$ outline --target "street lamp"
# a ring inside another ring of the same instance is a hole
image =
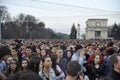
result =
[[[1,36],[1,27],[2,15],[2,10],[0,8],[0,41],[2,39]]]

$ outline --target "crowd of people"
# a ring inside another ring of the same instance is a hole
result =
[[[120,42],[116,40],[48,40],[44,39],[40,40],[21,40],[15,39],[17,40],[5,40],[0,42],[0,80],[120,80]]]

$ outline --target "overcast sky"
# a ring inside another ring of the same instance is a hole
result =
[[[74,22],[77,28],[77,24],[79,23],[81,28],[81,33],[85,33],[86,24],[87,19],[97,18],[101,18],[108,19],[108,25],[111,25],[115,23],[113,22],[120,23],[120,0],[0,0],[0,5],[5,5],[8,9],[8,10],[11,15],[12,16],[16,16],[20,13],[23,13],[32,15],[39,19],[39,20],[44,22],[47,28],[49,28],[48,27],[52,29],[56,32],[60,32],[69,34],[70,32],[71,27]]]

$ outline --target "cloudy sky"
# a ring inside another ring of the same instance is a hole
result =
[[[69,34],[70,32],[71,27],[74,22],[77,28],[77,24],[79,23],[81,28],[81,34],[84,33],[85,33],[86,24],[87,19],[98,18],[102,19],[100,18],[108,19],[108,25],[111,25],[115,23],[120,23],[120,0],[0,0],[0,5],[3,5],[7,7],[9,12],[10,13],[12,17],[16,16],[20,13],[23,13],[32,15],[39,19],[39,20],[44,22],[46,25],[46,27],[48,27],[52,29],[56,32],[60,32]]]

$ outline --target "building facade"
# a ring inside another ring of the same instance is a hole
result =
[[[108,19],[88,19],[86,22],[86,39],[107,39],[108,37],[108,26],[107,25]]]

